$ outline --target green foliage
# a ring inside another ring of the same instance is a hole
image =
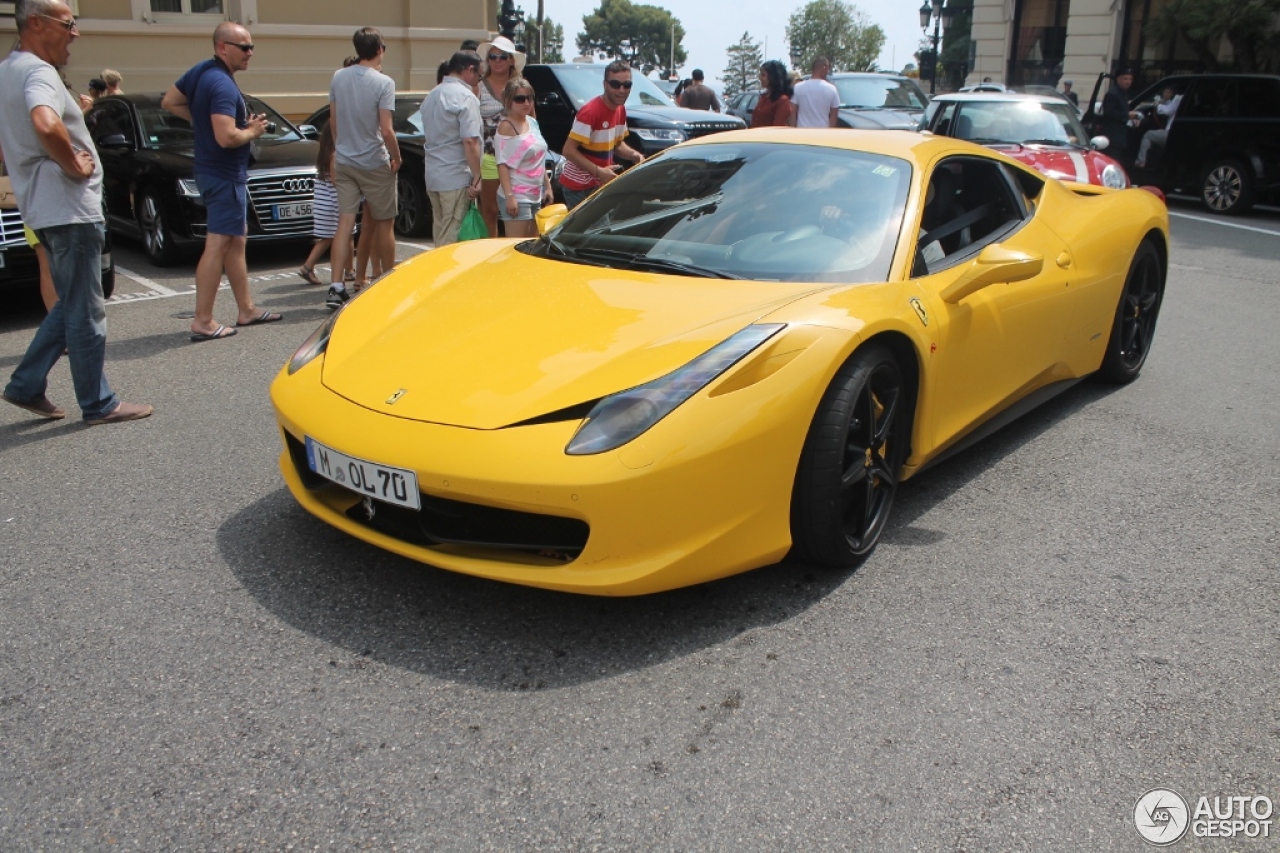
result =
[[[632,4],[629,0],[603,0],[594,13],[583,18],[584,31],[577,36],[577,47],[582,54],[625,60],[644,76],[657,69],[662,77],[668,77],[687,61],[687,54],[681,43],[686,32],[678,20],[662,7]]]
[[[855,6],[836,0],[814,0],[790,16],[785,34],[793,54],[799,57],[799,69],[807,73],[814,58],[821,55],[831,60],[833,71],[873,71],[886,38],[883,30]]]
[[[757,76],[763,60],[760,43],[753,41],[748,32],[744,32],[739,42],[727,48],[728,61],[721,77],[723,85],[723,99],[726,103],[744,92],[757,90],[758,86]]]
[[[1149,21],[1148,34],[1155,41],[1167,43],[1180,36],[1209,71],[1266,72],[1280,70],[1280,35],[1277,31],[1276,18],[1280,11],[1280,0],[1170,0]],[[1220,42],[1224,38],[1229,41],[1234,55],[1234,62],[1226,67],[1218,59]]]
[[[557,63],[565,61],[563,52],[564,38],[563,27],[549,18],[544,18],[541,27],[534,21],[524,21],[520,40],[526,47],[529,61],[536,63]]]

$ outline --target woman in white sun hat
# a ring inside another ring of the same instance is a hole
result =
[[[482,154],[480,208],[490,237],[498,236],[498,211],[497,193],[500,182],[495,155],[494,137],[504,109],[503,96],[506,85],[510,80],[521,76],[526,62],[526,54],[517,51],[512,41],[502,35],[482,43],[478,47],[482,77],[478,92],[483,129],[483,150]]]

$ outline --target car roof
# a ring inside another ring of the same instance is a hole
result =
[[[680,144],[680,150],[699,145],[723,143],[780,143],[862,151],[901,159],[921,165],[948,154],[961,154],[981,156],[1004,162],[1010,160],[989,148],[951,137],[922,134],[912,130],[856,130],[852,129],[768,127],[730,131],[699,137]]]
[[[1026,102],[1057,104],[1067,103],[1064,99],[1054,96],[1022,93],[983,91],[942,94],[934,96],[930,101],[953,102],[1005,102],[1009,103]]]

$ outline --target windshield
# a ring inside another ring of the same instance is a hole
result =
[[[1038,100],[960,103],[952,137],[988,144],[1002,142],[1021,144],[1035,142],[1045,144],[1086,145],[1087,137],[1074,106],[1066,102],[1043,103]]]
[[[563,86],[576,107],[580,109],[590,100],[602,94],[604,87],[604,65],[574,67],[556,67],[554,73]],[[654,81],[637,73],[632,73],[633,87],[626,101],[626,107],[649,106],[677,106],[674,102],[658,88]]]
[[[542,240],[521,244],[524,251],[556,259],[614,267],[710,277],[854,283],[886,280],[902,220],[912,168],[903,160],[863,152],[797,145],[741,142],[700,145],[674,149],[620,176],[574,212]]]
[[[830,80],[838,90],[841,107],[880,108],[923,110],[927,104],[927,99],[914,83],[907,80],[884,76],[868,76],[866,77],[834,78]]]
[[[189,148],[194,146],[194,133],[188,121],[155,105],[139,105],[137,110],[146,146],[152,149]],[[257,98],[247,96],[244,101],[250,114],[265,113],[270,129],[259,139],[266,142],[299,140],[303,138],[298,130],[288,120]],[[270,130],[272,122],[276,127]]]
[[[393,130],[398,135],[406,136],[420,135],[424,133],[420,111],[422,97],[416,97],[410,98],[396,97],[393,115]]]

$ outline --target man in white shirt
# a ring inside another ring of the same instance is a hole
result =
[[[839,94],[835,86],[827,80],[831,65],[826,57],[820,56],[814,59],[811,68],[811,77],[795,86],[792,100],[797,108],[792,117],[793,126],[803,128],[826,127],[836,127],[838,122],[838,111],[840,104]]]
[[[1182,95],[1174,95],[1171,88],[1166,87],[1160,101],[1156,107],[1157,115],[1163,117],[1163,127],[1146,131],[1141,142],[1137,159],[1134,164],[1136,168],[1145,168],[1146,160],[1153,144],[1162,147],[1166,144],[1169,130],[1181,100]]]

